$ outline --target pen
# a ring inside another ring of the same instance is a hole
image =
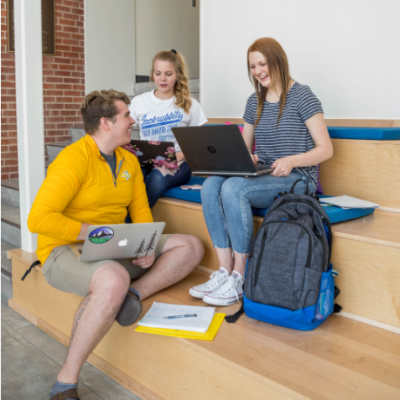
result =
[[[165,319],[170,319],[181,318],[196,317],[199,315],[195,314],[187,314],[185,315],[181,315],[171,316],[167,316],[163,318]]]

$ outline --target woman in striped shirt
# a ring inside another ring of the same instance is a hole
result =
[[[234,177],[211,177],[206,180],[202,189],[202,200],[204,217],[220,264],[220,269],[212,274],[209,281],[190,289],[190,294],[195,297],[202,298],[205,303],[221,306],[233,304],[242,297],[245,267],[253,235],[253,216],[251,207],[262,208],[269,207],[278,193],[288,191],[296,180],[303,179],[295,188],[295,193],[303,193],[307,182],[315,192],[317,186],[318,164],[330,158],[334,154],[324,118],[321,104],[309,87],[294,81],[290,76],[287,56],[278,42],[271,38],[261,38],[254,42],[248,50],[247,56],[249,77],[256,91],[249,97],[245,110],[243,136],[254,163],[270,164],[274,171],[269,174],[252,178]],[[252,152],[254,141],[256,145],[254,155]]]

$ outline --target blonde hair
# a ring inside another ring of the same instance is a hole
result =
[[[155,62],[159,60],[163,61],[167,61],[171,63],[175,70],[176,75],[177,79],[174,86],[174,90],[176,99],[175,104],[183,109],[187,114],[190,109],[192,104],[192,100],[190,95],[190,91],[188,83],[188,74],[185,62],[183,56],[179,52],[172,51],[162,51],[156,54],[152,62],[152,68],[150,74],[150,80],[153,81],[154,69]]]
[[[261,116],[265,99],[269,89],[264,87],[252,76],[250,68],[249,57],[250,52],[260,52],[265,58],[268,64],[270,77],[273,84],[279,82],[281,86],[282,90],[279,101],[280,101],[280,105],[277,123],[278,124],[286,102],[286,97],[290,87],[290,83],[292,79],[289,72],[289,66],[286,54],[280,44],[274,38],[260,38],[253,43],[249,48],[247,54],[247,60],[248,74],[251,81],[255,88],[258,102],[257,109],[257,118],[255,126],[259,123]]]
[[[108,90],[94,91],[85,96],[81,106],[81,113],[84,124],[85,133],[92,134],[97,131],[100,124],[100,119],[103,117],[111,120],[115,123],[115,118],[119,111],[115,103],[119,99],[129,106],[130,102],[129,97],[123,92],[119,92],[113,89]]]

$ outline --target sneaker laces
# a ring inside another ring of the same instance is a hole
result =
[[[229,276],[225,283],[217,290],[221,292],[221,294],[225,294],[232,288],[234,291],[235,296],[237,301],[239,302],[240,300],[236,284],[236,280],[233,276]]]
[[[220,284],[222,280],[223,281],[225,277],[225,273],[220,273],[220,270],[216,271],[214,271],[210,276],[210,280],[214,278],[215,276],[216,278],[216,279],[219,285]]]

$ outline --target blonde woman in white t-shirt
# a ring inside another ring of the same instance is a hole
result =
[[[142,168],[150,207],[153,207],[163,192],[171,188],[186,184],[190,180],[191,172],[183,154],[172,132],[172,127],[199,126],[207,122],[205,115],[200,105],[195,99],[191,98],[185,62],[181,54],[174,50],[158,52],[153,59],[150,80],[155,82],[156,89],[133,98],[130,107],[131,116],[140,128],[140,139],[154,142],[169,141],[174,143],[174,148],[168,148],[169,154],[158,157],[151,172]],[[176,155],[176,163],[172,160]]]

